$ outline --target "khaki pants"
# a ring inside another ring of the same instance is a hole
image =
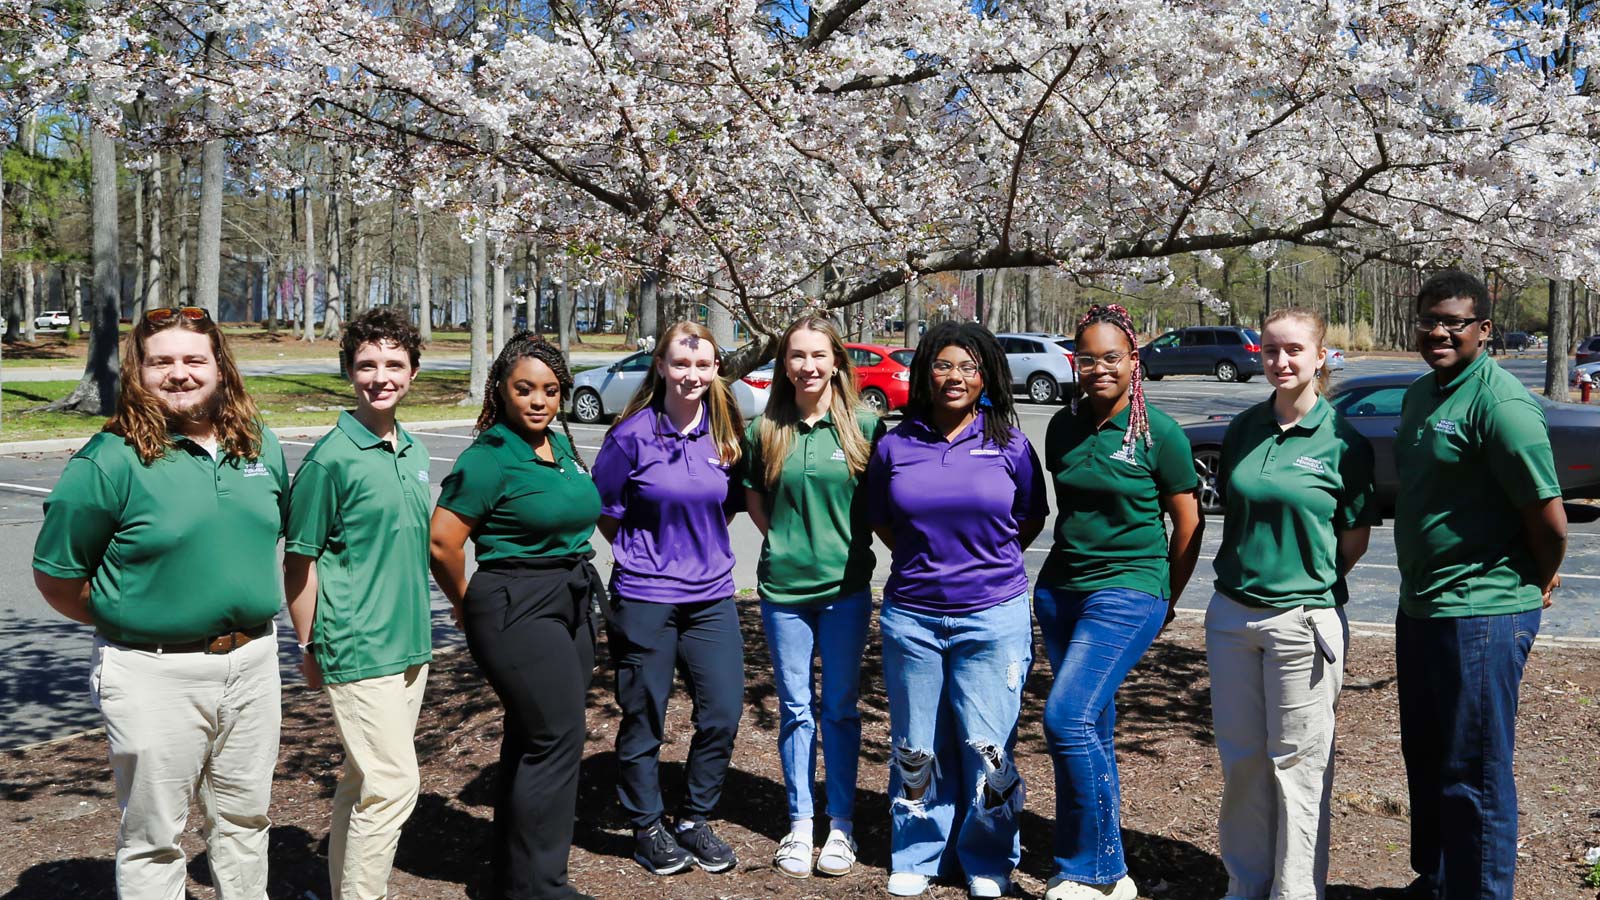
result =
[[[104,717],[121,818],[115,865],[116,889],[121,900],[181,900],[185,895],[186,858],[178,843],[197,789],[205,820],[207,858],[220,900],[262,900],[266,897],[270,790],[279,748],[280,718],[280,681],[274,636],[268,635],[226,655],[144,652],[95,639],[91,677],[91,698]]]
[[[423,663],[396,674],[325,686],[338,732],[345,751],[345,766],[335,794],[329,842],[329,869],[333,900],[381,900],[387,896],[387,885],[402,827],[415,807],[419,791],[419,773],[413,740],[427,679],[428,665]]]
[[[1215,734],[1224,777],[1218,842],[1229,877],[1228,897],[1245,900],[1322,900],[1326,885],[1336,703],[1341,688],[1348,629],[1343,609],[1264,609],[1245,606],[1219,593],[1212,597],[1206,615],[1206,639]],[[1313,627],[1335,654],[1339,662],[1329,665],[1316,648]]]

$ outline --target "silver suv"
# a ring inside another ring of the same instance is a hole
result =
[[[1069,400],[1079,391],[1075,362],[1075,345],[1072,338],[1057,334],[1030,332],[1026,333],[1000,333],[996,335],[1006,355],[1011,372],[1013,393],[1024,393],[1031,402],[1046,403]]]

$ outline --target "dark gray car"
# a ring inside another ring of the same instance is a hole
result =
[[[1260,357],[1260,337],[1254,330],[1237,326],[1189,326],[1165,333],[1140,349],[1141,368],[1148,379],[1159,380],[1168,375],[1194,374],[1211,375],[1224,382],[1243,382],[1263,373]]]
[[[1419,377],[1416,373],[1401,372],[1355,378],[1338,383],[1329,394],[1329,401],[1372,444],[1375,455],[1375,476],[1378,498],[1385,509],[1391,508],[1398,491],[1399,480],[1395,464],[1393,442],[1398,429],[1401,403],[1406,389]],[[1539,395],[1533,395],[1544,412],[1562,492],[1568,499],[1600,496],[1600,408],[1569,404],[1555,403]],[[1201,507],[1205,513],[1218,514],[1221,510],[1215,485],[1223,435],[1232,416],[1215,416],[1205,421],[1183,426],[1192,446],[1197,470],[1201,477]]]

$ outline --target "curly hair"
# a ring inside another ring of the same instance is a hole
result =
[[[218,381],[208,414],[218,440],[219,451],[229,457],[257,460],[263,439],[259,410],[247,391],[221,330],[209,316],[197,319],[175,314],[160,322],[141,317],[127,334],[122,348],[119,392],[116,412],[104,424],[103,430],[122,437],[148,466],[164,455],[167,449],[175,445],[172,435],[173,419],[165,403],[145,388],[141,377],[146,361],[146,342],[155,334],[177,328],[208,336],[218,371]]]
[[[359,347],[365,344],[377,344],[390,343],[407,351],[411,366],[415,370],[420,364],[421,337],[418,330],[403,313],[389,307],[374,307],[350,320],[345,327],[340,343],[340,370],[348,373]]]
[[[987,329],[975,323],[947,321],[933,327],[920,340],[910,366],[910,386],[907,410],[911,414],[928,418],[933,409],[932,366],[941,351],[952,345],[964,350],[978,363],[985,387],[978,403],[988,406],[982,422],[985,438],[999,447],[1008,445],[1019,423],[1011,391],[1011,373],[1006,355],[995,336]]]
[[[557,406],[557,419],[579,465],[586,473],[589,469],[570,432],[562,406],[572,392],[573,377],[559,348],[534,332],[522,330],[511,337],[491,366],[485,382],[483,406],[475,425],[476,432],[480,433],[505,421],[504,404],[502,393],[503,383],[521,359],[535,359],[550,368],[558,382],[561,403]]]
[[[1075,342],[1081,342],[1086,329],[1097,324],[1109,325],[1119,330],[1128,342],[1132,364],[1129,389],[1130,405],[1129,424],[1124,437],[1124,446],[1132,448],[1138,440],[1144,440],[1147,446],[1153,442],[1150,432],[1148,412],[1142,385],[1143,377],[1141,361],[1138,354],[1139,343],[1130,313],[1123,306],[1116,304],[1093,305],[1078,321],[1075,331]],[[1073,405],[1075,411],[1079,401],[1075,398]]]

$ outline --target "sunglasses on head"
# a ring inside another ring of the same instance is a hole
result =
[[[168,307],[152,309],[145,313],[145,319],[153,323],[162,324],[179,317],[193,321],[205,321],[211,319],[208,312],[204,307],[188,306]]]

